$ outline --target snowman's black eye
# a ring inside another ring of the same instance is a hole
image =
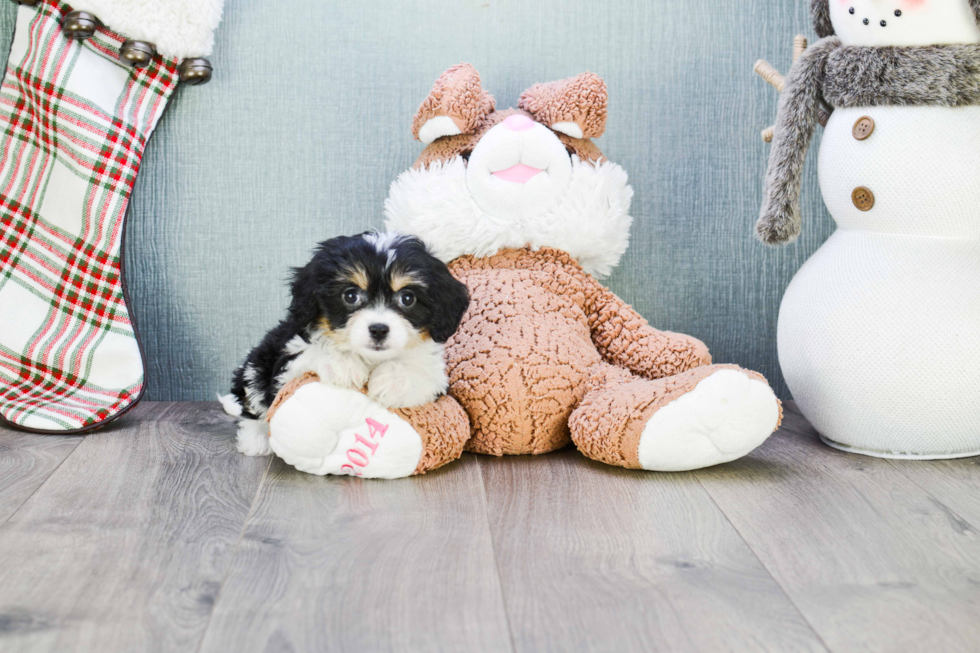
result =
[[[851,15],[855,14],[855,9],[856,8],[852,7],[850,9],[849,7],[849,12]]]
[[[895,10],[894,14],[896,17],[900,17],[902,16],[902,12],[899,8],[898,10]]]

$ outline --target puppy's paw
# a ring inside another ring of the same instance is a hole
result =
[[[372,372],[368,385],[368,396],[383,406],[389,408],[407,408],[420,406],[433,402],[448,389],[448,379],[445,372],[445,364],[440,353],[438,357],[428,356],[417,356],[402,360],[388,361],[380,365]]]
[[[411,425],[359,392],[338,388],[321,383],[311,383],[301,387],[277,409],[271,421],[271,436],[269,441],[273,451],[286,462],[304,472],[320,475],[350,475],[366,478],[399,478],[412,475],[418,466],[422,451],[422,439]]]
[[[236,442],[236,447],[239,452],[247,456],[262,456],[271,454],[272,450],[269,441],[268,423],[264,420],[246,419],[240,419]]]

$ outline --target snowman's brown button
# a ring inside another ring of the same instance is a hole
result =
[[[865,140],[871,136],[875,128],[875,123],[873,119],[867,116],[865,116],[858,119],[854,125],[852,131],[854,138],[860,141]]]
[[[875,206],[875,197],[872,191],[865,187],[856,187],[852,193],[852,201],[856,208],[865,212],[869,211]]]

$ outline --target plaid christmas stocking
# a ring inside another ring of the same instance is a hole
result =
[[[135,3],[106,0],[78,3],[97,6],[88,14],[55,0],[20,0],[14,38],[0,95],[0,419],[15,427],[42,432],[79,432],[101,426],[130,409],[144,391],[143,354],[127,305],[122,263],[124,217],[145,146],[182,76],[195,82],[210,76],[201,59],[181,61],[180,56],[209,52],[212,32],[220,16],[220,0],[202,0],[200,5],[217,6],[217,16],[203,17],[205,40],[190,38],[145,15],[157,33],[146,34],[132,15]],[[149,0],[147,12],[162,11],[191,4],[180,0]],[[143,41],[129,41],[111,29],[126,28]]]

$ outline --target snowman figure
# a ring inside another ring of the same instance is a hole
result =
[[[980,26],[980,0],[812,0],[813,18],[821,39],[800,56],[787,77],[781,96],[757,233],[766,244],[793,241],[800,231],[799,196],[803,162],[823,103],[832,108],[818,159],[822,197],[839,228],[799,271],[786,292],[779,315],[778,348],[782,370],[798,406],[830,446],[873,456],[912,458],[954,458],[980,454]]]

